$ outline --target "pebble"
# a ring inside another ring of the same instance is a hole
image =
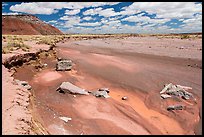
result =
[[[127,97],[125,95],[123,98],[122,96],[122,100],[127,100]]]

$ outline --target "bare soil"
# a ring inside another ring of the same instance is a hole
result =
[[[201,113],[202,103],[202,43],[201,39],[190,40],[186,39],[169,39],[163,38],[159,39],[155,37],[129,37],[131,38],[119,39],[110,38],[104,39],[82,40],[75,41],[69,40],[57,44],[57,56],[63,58],[70,59],[74,62],[72,71],[60,72],[56,72],[55,67],[57,60],[51,57],[42,59],[42,62],[48,64],[47,68],[43,69],[37,73],[33,67],[26,65],[18,69],[13,78],[28,81],[32,87],[34,97],[32,109],[32,114],[35,119],[40,122],[46,130],[48,134],[183,134],[201,134],[202,130]],[[64,81],[68,81],[78,86],[87,90],[96,90],[102,87],[109,87],[111,98],[97,98],[91,95],[81,95],[63,94],[56,91],[57,87]],[[170,83],[193,87],[190,92],[196,97],[196,103],[191,100],[183,101],[182,99],[174,98],[162,100],[159,93],[163,88],[165,83]],[[167,111],[166,106],[175,104],[183,104],[187,106],[185,110]],[[58,118],[62,116],[69,117],[73,119],[67,123]],[[127,96],[128,100],[122,100],[122,96]]]

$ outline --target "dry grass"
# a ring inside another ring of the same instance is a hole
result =
[[[67,37],[64,35],[50,35],[48,36],[43,36],[39,38],[38,39],[36,43],[39,44],[45,44],[53,46],[57,45],[55,44],[57,43],[63,40],[65,40],[63,39]]]
[[[73,34],[55,35],[2,35],[2,42],[6,43],[7,41],[8,45],[7,46],[3,46],[2,51],[2,53],[7,53],[14,50],[21,48],[24,51],[29,51],[29,46],[25,45],[24,42],[27,41],[33,41],[37,43],[35,44],[45,44],[53,46],[56,46],[56,43],[68,38],[79,40],[87,39],[104,38],[108,38],[112,37],[116,38],[129,37],[133,36],[134,37],[139,37],[154,36],[160,39],[163,38],[168,38],[175,39],[173,38],[184,39],[202,39],[202,33],[200,34],[159,34]]]
[[[22,49],[23,51],[28,52],[30,48],[30,46],[24,44],[23,40],[22,39],[22,38],[13,37],[13,40],[10,36],[7,43],[7,45],[2,48],[2,52],[3,54],[10,53],[12,51],[19,50],[17,49]]]

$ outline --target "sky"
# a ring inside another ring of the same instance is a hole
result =
[[[202,32],[202,2],[2,2],[2,15],[30,14],[37,16],[38,18],[51,25],[56,27],[65,33],[101,34],[124,33],[152,34],[165,33],[181,33]]]

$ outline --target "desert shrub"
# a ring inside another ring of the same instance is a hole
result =
[[[37,44],[45,44],[53,46],[57,45],[55,44],[61,41],[65,38],[67,37],[63,35],[53,35],[51,36],[46,36],[39,38]]]
[[[188,35],[183,35],[182,34],[181,39],[189,39],[191,37]]]
[[[45,44],[49,45],[54,46],[56,45],[55,41],[50,38],[45,37],[45,38],[38,39],[40,40],[36,43],[39,44]]]
[[[15,50],[22,49],[24,51],[29,51],[30,47],[30,46],[24,44],[23,41],[24,40],[9,40],[7,46],[4,46],[2,49],[2,53],[4,53],[5,54]]]

